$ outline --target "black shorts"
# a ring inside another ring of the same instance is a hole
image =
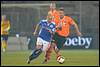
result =
[[[1,40],[3,40],[7,41],[8,39],[8,35],[1,35]]]
[[[53,37],[53,42],[57,43],[56,44],[58,49],[61,49],[63,46],[66,40],[66,37],[60,36],[59,34],[55,33]]]

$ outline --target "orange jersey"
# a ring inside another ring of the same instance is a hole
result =
[[[60,20],[60,21],[62,28],[61,30],[56,30],[57,33],[62,36],[67,37],[69,34],[69,30],[71,25],[75,23],[69,16],[64,16],[64,18]]]
[[[60,20],[59,13],[57,10],[53,10],[55,11],[49,11],[52,15],[53,16],[53,20],[51,21],[55,22],[55,23],[57,26]]]
[[[10,29],[10,22],[9,21],[1,21],[1,35],[8,35],[9,32],[8,31]],[[7,31],[6,29],[8,29]],[[6,31],[5,30],[6,30]]]

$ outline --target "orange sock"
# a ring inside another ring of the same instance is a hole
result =
[[[57,46],[55,46],[53,47],[56,54],[56,60],[60,55],[61,57],[61,55],[60,51],[55,47]]]
[[[60,52],[57,52],[56,54],[56,58],[59,58],[57,57],[61,56]]]

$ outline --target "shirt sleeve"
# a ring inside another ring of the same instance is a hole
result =
[[[69,23],[71,25],[72,25],[76,22],[70,17],[68,17]]]
[[[40,26],[42,26],[42,21],[43,23],[42,19],[39,23]]]

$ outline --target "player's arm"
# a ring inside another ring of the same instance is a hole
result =
[[[58,30],[61,30],[62,26],[60,23],[56,26],[57,31]]]
[[[39,25],[40,24],[37,24],[35,30],[33,34],[36,35]]]
[[[75,22],[70,16],[69,18],[70,24],[74,26],[75,29],[78,36],[82,36],[81,32],[79,30],[78,26]]]
[[[43,20],[41,20],[36,26],[35,30],[33,34],[34,35],[38,34],[37,33],[37,31],[40,25],[41,27],[43,23]]]
[[[9,26],[3,31],[9,31],[10,29],[10,24],[9,20],[7,25]]]
[[[78,36],[82,36],[81,32],[80,32],[77,24],[75,23],[73,23],[75,29]]]

